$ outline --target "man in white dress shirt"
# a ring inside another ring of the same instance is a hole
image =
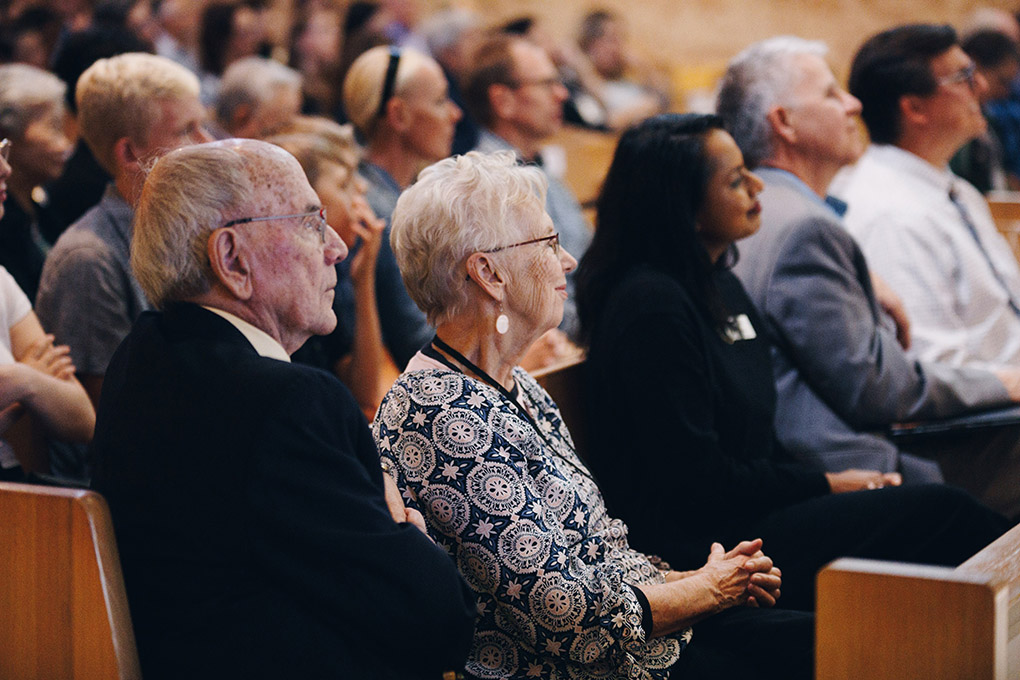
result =
[[[854,168],[836,181],[831,191],[849,204],[844,224],[859,241],[872,268],[901,296],[912,325],[913,350],[921,360],[991,367],[1020,364],[1020,271],[1007,243],[996,230],[984,198],[974,187],[951,172],[947,162],[960,147],[987,129],[979,104],[979,94],[988,86],[970,58],[964,53],[951,26],[909,25],[888,30],[869,39],[857,52],[851,70],[849,89],[863,104],[862,115],[873,143]]]

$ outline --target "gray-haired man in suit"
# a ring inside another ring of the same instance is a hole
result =
[[[953,416],[975,408],[1003,405],[1020,399],[1020,377],[1013,368],[996,372],[913,361],[907,354],[910,326],[895,295],[871,275],[859,246],[841,224],[844,206],[827,196],[827,187],[840,168],[854,162],[864,149],[857,122],[861,104],[838,84],[824,59],[825,45],[792,37],[778,37],[751,46],[731,61],[719,96],[718,111],[744,153],[745,161],[765,182],[761,231],[743,242],[736,271],[765,319],[772,344],[778,396],[776,427],[781,443],[791,452],[831,470],[866,468],[901,472],[905,482],[949,481],[966,487],[996,509],[1015,517],[1020,511],[1015,472],[1019,472],[1016,429],[968,436],[965,442],[936,442],[924,457],[903,452],[881,433],[890,423]]]

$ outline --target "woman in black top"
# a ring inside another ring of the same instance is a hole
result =
[[[587,390],[589,460],[611,509],[629,524],[633,544],[641,550],[662,555],[676,568],[688,569],[715,536],[760,536],[784,574],[782,607],[813,608],[814,574],[836,556],[851,556],[956,565],[1005,531],[1006,522],[962,492],[939,485],[871,490],[899,485],[899,475],[859,469],[829,474],[790,459],[774,438],[775,392],[767,338],[757,335],[764,326],[738,280],[728,271],[736,256],[734,242],[757,231],[761,182],[744,167],[741,153],[716,116],[666,115],[650,119],[623,134],[599,200],[595,239],[579,268],[578,302],[593,389]]]

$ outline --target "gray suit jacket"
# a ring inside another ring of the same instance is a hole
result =
[[[780,441],[792,454],[835,471],[854,467],[903,472],[906,481],[941,481],[941,475],[934,463],[899,451],[880,431],[891,423],[956,415],[970,409],[1006,404],[1009,397],[999,380],[988,371],[912,361],[898,344],[892,324],[885,320],[874,296],[867,264],[858,244],[842,226],[837,212],[811,192],[797,177],[785,171],[763,168],[756,171],[765,182],[761,230],[740,244],[741,256],[735,270],[764,318],[771,343],[778,396],[776,430]]]

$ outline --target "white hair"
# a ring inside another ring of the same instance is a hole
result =
[[[512,152],[502,151],[490,154],[474,152],[440,161],[424,169],[414,184],[402,193],[393,212],[390,240],[405,285],[410,296],[426,315],[430,324],[435,326],[461,313],[467,301],[465,264],[469,255],[494,249],[528,237],[523,225],[545,206],[547,179],[536,167],[518,165]]]
[[[136,211],[131,249],[131,265],[136,277],[147,297],[157,309],[163,309],[168,302],[188,300],[209,290],[213,276],[207,249],[209,235],[258,199],[252,174],[257,164],[265,159],[271,162],[293,159],[279,147],[262,141],[232,139],[184,147],[166,154],[156,162],[146,179]]]
[[[436,56],[456,45],[465,33],[481,27],[481,20],[478,14],[465,8],[448,8],[436,12],[423,23],[420,30],[432,55]]]
[[[302,86],[302,76],[297,71],[271,59],[253,56],[240,59],[232,63],[224,73],[215,107],[215,115],[222,126],[229,123],[238,107],[248,105],[255,109],[271,100],[282,89],[290,89],[299,90]]]
[[[819,41],[810,41],[794,36],[776,36],[751,45],[731,60],[722,81],[716,107],[717,114],[724,119],[726,127],[742,151],[747,167],[755,168],[773,154],[773,133],[766,116],[773,107],[785,101],[798,78],[798,73],[792,66],[792,60],[801,55],[824,57],[828,52],[827,46]]]
[[[25,64],[8,64],[0,66],[0,136],[20,138],[31,122],[46,110],[54,107],[61,113],[64,109],[65,83],[53,74],[33,66]]]

